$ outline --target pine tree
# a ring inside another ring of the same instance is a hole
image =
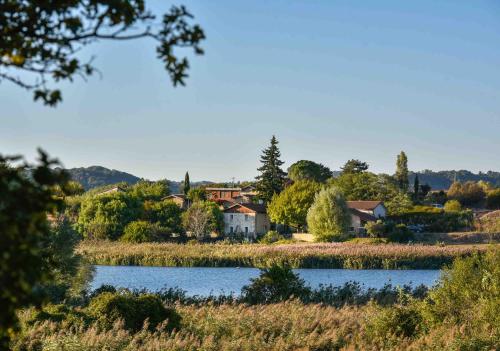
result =
[[[278,142],[275,136],[273,135],[270,146],[263,151],[260,161],[263,165],[257,169],[260,173],[256,178],[257,182],[256,186],[260,199],[269,202],[274,194],[279,194],[283,189],[286,173],[281,168],[284,162],[279,159],[281,155],[278,146]]]
[[[190,183],[189,174],[190,173],[186,172],[184,181],[183,188],[184,195],[186,195],[187,196],[190,189]]]
[[[415,201],[417,201],[419,200],[419,196],[420,186],[419,181],[418,174],[415,175],[414,184],[414,195]]]
[[[397,161],[395,177],[398,183],[399,187],[402,191],[407,192],[409,187],[408,172],[408,160],[406,155],[402,150],[401,152],[397,157]]]

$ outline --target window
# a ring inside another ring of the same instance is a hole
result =
[[[248,215],[245,215],[245,221],[248,221]]]
[[[230,218],[231,222],[233,219],[233,215],[231,213]]]
[[[233,233],[234,231],[234,229],[232,225],[230,228],[230,233]]]
[[[245,234],[248,234],[248,227],[245,227]]]

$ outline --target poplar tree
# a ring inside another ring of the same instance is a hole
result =
[[[408,162],[406,154],[402,150],[401,152],[397,157],[396,170],[395,177],[399,186],[399,187],[402,191],[407,192],[409,187],[408,172]]]
[[[417,202],[419,198],[419,189],[420,187],[418,174],[415,175],[414,184],[414,197]]]
[[[275,136],[273,134],[269,147],[263,150],[260,161],[262,166],[257,169],[260,173],[256,178],[257,182],[256,186],[260,199],[269,202],[272,198],[274,194],[278,194],[283,190],[286,173],[281,168],[284,162],[280,160],[281,155],[278,146],[278,142]]]
[[[184,195],[188,195],[190,188],[190,181],[189,174],[190,173],[186,172],[184,181],[183,188]]]

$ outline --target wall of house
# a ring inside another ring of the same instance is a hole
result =
[[[361,220],[358,216],[351,214],[351,227],[355,230],[360,227],[361,227]]]
[[[384,206],[380,205],[378,205],[373,211],[373,215],[378,218],[382,218],[386,217],[386,210]]]
[[[248,228],[248,234],[255,237],[256,231],[256,213],[238,213],[233,212],[229,213],[223,213],[224,219],[224,234],[231,234],[231,227],[233,227],[233,232],[238,233],[245,233],[245,228]]]

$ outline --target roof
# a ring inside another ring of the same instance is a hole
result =
[[[262,204],[248,203],[245,203],[241,204],[236,204],[224,210],[224,212],[239,206],[244,207],[256,213],[267,213],[266,208],[266,206]]]
[[[377,219],[376,217],[372,215],[365,212],[363,212],[353,208],[350,208],[350,210],[351,214],[356,216],[365,221],[376,221]]]
[[[205,190],[210,191],[241,191],[241,188],[224,188],[210,187],[206,187]]]
[[[167,196],[161,199],[163,200],[168,199],[174,197],[185,199],[186,199],[186,195],[184,194],[172,194]]]
[[[381,201],[347,201],[347,206],[352,209],[363,210],[374,210],[378,205],[382,205],[383,207],[383,202]]]

